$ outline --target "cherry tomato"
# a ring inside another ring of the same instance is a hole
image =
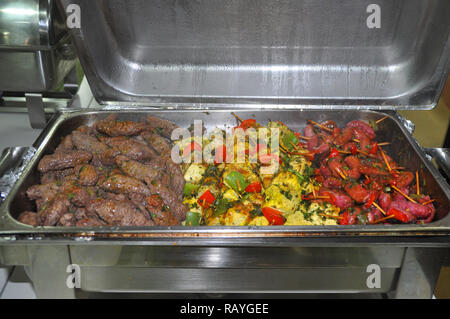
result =
[[[245,191],[249,193],[260,193],[262,189],[262,187],[261,182],[257,181],[250,184],[245,188]]]
[[[376,154],[378,150],[378,144],[376,141],[375,143],[372,147],[369,152],[371,154]]]
[[[352,154],[352,155],[356,155],[358,152],[358,150],[356,144],[352,143],[350,149],[350,150]]]
[[[333,148],[330,153],[329,158],[333,158],[338,156],[340,155],[339,151],[335,148]]]
[[[269,221],[270,225],[283,225],[285,221],[285,220],[282,213],[279,211],[270,207],[264,207],[262,210],[262,212],[266,219]]]
[[[363,206],[367,209],[371,207],[374,202],[376,198],[376,193],[372,192],[369,195],[369,196],[367,200]]]
[[[412,221],[411,220],[408,216],[408,215],[401,211],[395,208],[390,208],[387,213],[387,215],[394,215],[394,218],[404,223],[408,223]]]
[[[323,196],[327,196],[330,198],[325,200],[327,201],[334,205],[336,202],[336,197],[331,193],[327,192],[323,192]]]
[[[235,127],[234,126],[234,130],[240,128],[244,130],[245,132],[248,128],[255,127],[256,125],[256,120],[252,119],[246,119],[239,125]]]

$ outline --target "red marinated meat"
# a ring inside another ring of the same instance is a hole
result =
[[[366,123],[362,121],[358,120],[355,120],[348,123],[347,126],[348,127],[360,130],[361,131],[368,137],[371,139],[373,139],[377,136],[371,126]]]
[[[353,203],[350,197],[343,192],[338,190],[333,190],[322,187],[319,191],[319,195],[322,196],[328,196],[330,193],[335,201],[334,205],[342,209],[346,209],[352,206],[354,204]]]

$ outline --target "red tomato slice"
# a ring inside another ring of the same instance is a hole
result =
[[[249,193],[260,193],[262,189],[262,187],[261,182],[257,181],[250,184],[245,188],[245,191]]]
[[[283,225],[285,222],[285,220],[282,213],[279,211],[270,207],[264,207],[262,210],[262,212],[266,219],[269,221],[270,225]]]

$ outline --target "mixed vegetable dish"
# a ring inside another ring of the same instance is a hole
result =
[[[349,122],[343,129],[339,128],[333,120],[319,123],[309,120],[303,132],[295,132],[280,121],[270,121],[265,127],[253,119],[243,120],[235,115],[239,124],[229,133],[219,129],[214,130],[209,137],[198,140],[191,138],[177,142],[184,156],[192,156],[210,147],[214,156],[214,162],[189,163],[182,166],[185,180],[183,203],[188,209],[184,226],[209,225],[239,226],[248,225],[262,226],[271,225],[338,225],[406,223],[430,223],[436,214],[433,200],[420,189],[418,172],[413,173],[400,166],[384,152],[383,147],[388,144],[375,141],[376,135],[373,127],[366,122],[357,120]],[[244,152],[246,160],[236,163],[237,144],[216,143],[214,137],[221,135],[233,141],[239,140],[235,135],[252,129],[258,132],[263,129],[270,130],[275,128],[278,133],[276,150],[272,147],[275,140],[273,136],[264,143],[246,138]],[[274,163],[278,164],[277,170],[269,174],[260,169]]]

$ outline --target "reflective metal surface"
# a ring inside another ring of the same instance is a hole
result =
[[[70,70],[75,66],[76,56],[73,51],[72,45],[66,30],[63,18],[56,7],[56,2],[52,0],[6,0],[0,2],[0,91],[29,92],[43,92],[53,90]]]
[[[450,45],[450,2],[446,0],[377,0],[381,22],[380,28],[369,28],[367,24],[373,11],[368,10],[369,2],[365,0],[330,1],[326,0],[263,0],[259,1],[231,0],[168,1],[161,0],[62,0],[63,8],[70,4],[80,5],[82,19],[81,28],[71,30],[84,69],[96,98],[102,102],[159,103],[208,105],[213,106],[217,103],[253,104],[263,108],[267,105],[294,106],[309,108],[328,108],[333,105],[342,108],[401,109],[419,109],[432,108],[437,102],[449,69]]]
[[[330,238],[343,238],[351,242],[363,242],[364,238],[368,238],[373,242],[382,242],[392,237],[398,237],[400,241],[410,237],[417,242],[439,245],[448,243],[450,231],[450,188],[432,164],[426,160],[423,152],[400,121],[394,114],[369,111],[346,111],[278,110],[261,112],[253,110],[235,111],[237,115],[243,118],[254,118],[261,123],[265,123],[269,120],[280,120],[293,129],[300,130],[305,126],[307,118],[320,122],[326,119],[333,119],[340,126],[354,119],[377,120],[386,114],[391,116],[380,124],[377,133],[378,139],[392,143],[384,149],[409,170],[420,170],[422,180],[426,181],[427,191],[436,202],[436,220],[432,223],[424,225],[397,225],[303,226],[235,227],[123,227],[87,228],[50,227],[33,227],[19,223],[15,219],[23,210],[34,210],[34,203],[26,198],[25,192],[28,187],[39,182],[39,175],[36,169],[39,160],[43,155],[52,153],[62,137],[68,134],[78,126],[91,123],[108,115],[112,111],[98,110],[74,111],[66,110],[54,118],[35,144],[37,151],[35,156],[26,168],[0,209],[0,233],[5,241],[12,240],[36,241],[41,242],[46,240],[64,243],[76,242],[104,241],[110,244],[134,244],[143,242],[149,245],[164,245],[176,243],[183,245],[217,245],[221,244],[242,245],[250,242],[256,245],[302,245],[308,242],[308,238],[329,243]],[[123,108],[115,111],[119,119],[140,120],[150,113],[173,121],[184,127],[189,127],[195,120],[203,120],[206,128],[210,130],[216,127],[229,128],[235,125],[235,118],[230,114],[230,110],[183,110],[148,111]]]

